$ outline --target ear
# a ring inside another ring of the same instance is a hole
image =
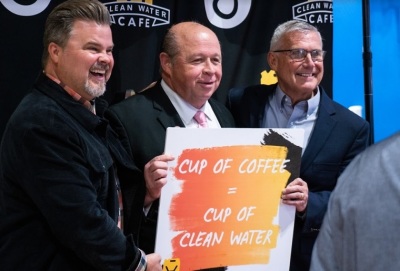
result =
[[[52,42],[48,45],[48,49],[49,57],[53,62],[58,63],[61,51],[62,51],[61,47],[56,44],[53,42]]]
[[[272,52],[268,52],[267,57],[267,61],[269,65],[272,70],[276,70],[278,64],[278,60],[276,54]]]
[[[170,56],[164,52],[161,52],[159,56],[160,64],[163,71],[169,74],[170,73],[171,65],[172,65]]]

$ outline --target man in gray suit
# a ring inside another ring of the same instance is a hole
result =
[[[201,125],[193,118],[198,111],[205,113],[207,126],[211,128],[234,127],[234,121],[232,115],[223,104],[211,98],[219,86],[222,75],[220,42],[214,32],[199,23],[191,22],[184,22],[172,26],[165,36],[159,57],[160,61],[162,78],[143,92],[126,99],[110,108],[106,115],[121,137],[126,147],[131,154],[137,167],[143,171],[143,181],[137,184],[139,188],[134,196],[136,204],[141,204],[145,207],[141,222],[134,221],[126,223],[140,223],[141,232],[136,233],[138,246],[146,252],[154,251],[159,202],[161,188],[166,184],[167,168],[167,162],[174,158],[163,153],[165,142],[166,128],[171,127],[180,127],[197,128]],[[223,270],[226,268],[222,267],[211,270]]]
[[[311,271],[353,271],[376,270],[400,270],[400,244],[397,232],[400,225],[400,218],[398,214],[400,202],[400,164],[397,160],[400,156],[400,132],[372,146],[355,158],[343,173],[339,179],[336,187],[332,194],[319,236],[314,247],[311,264]]]

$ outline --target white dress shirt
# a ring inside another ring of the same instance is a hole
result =
[[[168,97],[177,111],[184,124],[186,128],[198,128],[198,124],[193,118],[197,111],[200,110],[204,112],[207,118],[208,128],[221,128],[217,118],[212,109],[208,101],[205,104],[202,108],[198,109],[194,107],[184,100],[175,92],[162,80],[161,85],[165,92]]]

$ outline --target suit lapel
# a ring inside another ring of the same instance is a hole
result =
[[[154,88],[147,90],[151,100],[153,100],[153,106],[154,110],[159,112],[158,120],[165,130],[169,127],[176,127],[174,126],[185,127],[178,113],[171,102],[168,97],[165,93],[161,86],[160,81],[158,81]]]
[[[154,110],[159,112],[157,119],[162,126],[165,130],[169,127],[174,127],[178,126],[181,127],[185,127],[184,123],[163,89],[162,89],[161,85],[161,81],[158,81],[156,85],[152,88],[148,89],[143,95],[147,95],[153,102],[153,106]],[[232,124],[226,116],[226,113],[222,109],[217,102],[210,98],[209,102],[222,128],[223,127],[232,127]]]
[[[243,91],[245,91],[243,98],[243,103],[249,106],[243,110],[249,115],[244,117],[246,118],[244,123],[248,122],[248,128],[258,128],[262,127],[265,110],[265,106],[269,97],[269,96],[273,94],[276,88],[277,84],[272,85],[257,85],[253,91],[252,88],[254,87],[249,87]]]
[[[212,108],[214,113],[216,116],[221,127],[232,127],[232,124],[229,122],[221,108],[213,99],[209,99],[209,103]]]
[[[302,159],[301,172],[305,171],[312,163],[315,159],[315,158],[319,153],[321,149],[324,145],[327,139],[331,133],[337,122],[334,118],[335,112],[332,101],[330,99],[321,88],[321,99],[319,107],[318,117],[315,124],[314,129],[309,140],[307,147],[303,155]]]

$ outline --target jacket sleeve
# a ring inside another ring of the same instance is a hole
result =
[[[305,219],[303,228],[305,232],[319,231],[326,212],[331,193],[333,191],[326,191],[309,192],[309,197],[308,201],[307,214]],[[354,140],[350,148],[346,152],[341,163],[341,167],[337,169],[338,173],[337,172],[337,179],[355,157],[368,147],[369,143],[369,135],[370,131],[369,124],[366,122],[363,124],[355,135]]]
[[[70,250],[85,262],[99,270],[134,270],[141,260],[141,253],[134,244],[131,237],[126,237],[117,226],[115,219],[111,217],[116,198],[115,193],[114,180],[110,175],[113,165],[112,159],[107,149],[95,135],[86,139],[74,128],[58,119],[52,127],[37,126],[26,131],[18,142],[23,142],[22,146],[15,146],[15,151],[20,153],[19,165],[24,167],[20,184],[25,190],[26,194],[32,201],[43,220],[57,241]]]

